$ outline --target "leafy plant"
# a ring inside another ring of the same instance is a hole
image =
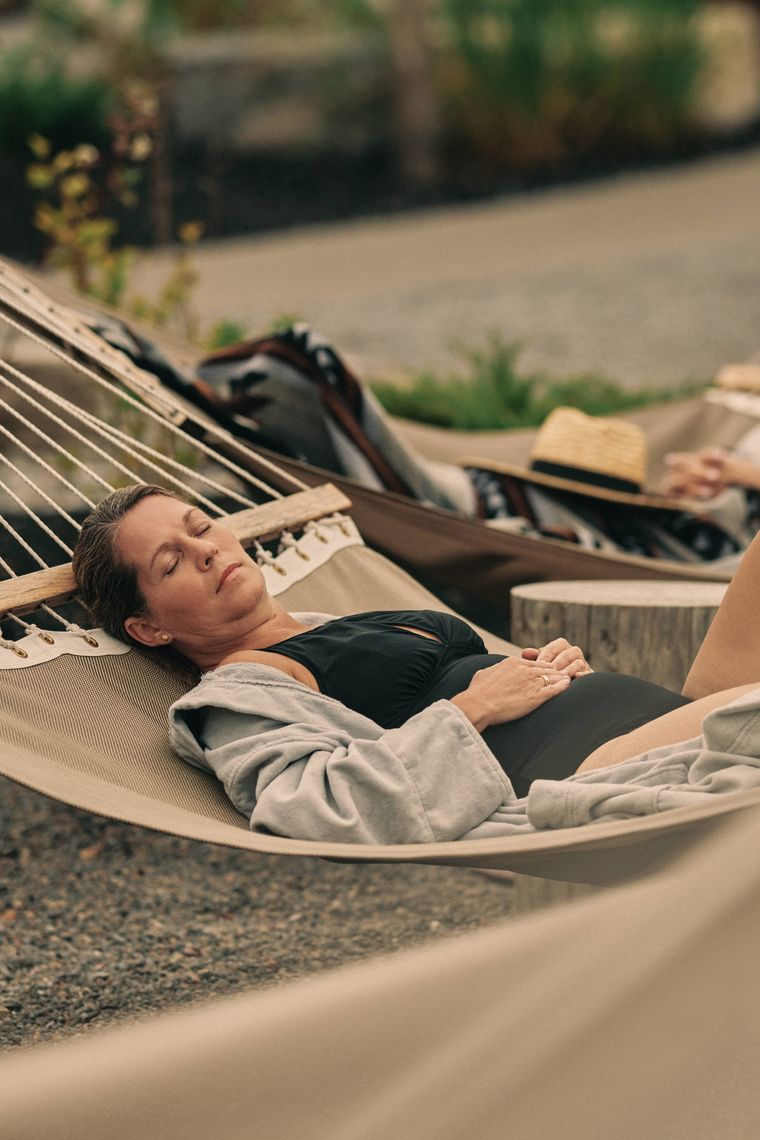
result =
[[[443,0],[442,8],[449,44],[441,69],[443,93],[460,142],[485,164],[518,169],[552,164],[571,156],[642,148],[663,149],[690,131],[692,99],[704,60],[692,18],[699,0],[501,0]]]
[[[229,347],[242,341],[247,337],[246,328],[241,322],[225,318],[216,322],[203,339],[204,347],[213,350]]]
[[[666,390],[643,387],[633,390],[624,389],[612,380],[593,373],[558,379],[539,373],[521,375],[515,368],[521,345],[505,343],[498,334],[492,333],[484,349],[459,349],[468,364],[468,373],[442,376],[426,371],[414,376],[404,385],[372,381],[373,390],[388,412],[400,417],[460,430],[492,430],[538,426],[555,406],[572,406],[594,415],[611,414],[657,402],[664,402],[692,395],[704,388],[705,384],[687,383]]]
[[[127,294],[136,253],[133,247],[117,245],[118,225],[108,210],[116,202],[129,209],[139,204],[140,165],[151,152],[150,117],[152,104],[148,92],[144,92],[141,100],[132,104],[133,116],[123,116],[117,129],[112,152],[101,152],[87,143],[53,154],[48,140],[34,134],[29,141],[35,160],[27,169],[27,181],[40,197],[35,213],[35,226],[47,237],[48,245],[44,259],[46,265],[66,271],[75,290],[162,328],[174,326],[188,339],[197,339],[198,324],[189,301],[198,276],[190,262],[186,249],[200,238],[203,228],[197,223],[189,223],[180,229],[181,248],[155,298]]]
[[[9,155],[24,156],[29,136],[36,133],[50,140],[55,150],[73,146],[85,139],[96,147],[107,146],[110,135],[108,117],[113,105],[113,99],[108,87],[100,79],[69,76],[59,62],[53,59],[42,60],[26,51],[5,54],[0,63],[0,150]]]

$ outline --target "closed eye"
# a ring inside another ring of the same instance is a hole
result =
[[[177,556],[164,572],[164,577],[169,576],[174,572],[178,565],[182,554],[178,552]],[[210,530],[212,524],[209,522],[204,522],[196,531],[194,537],[200,537],[208,531]]]

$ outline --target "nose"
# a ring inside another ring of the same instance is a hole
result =
[[[201,539],[198,542],[196,559],[201,569],[206,570],[210,569],[213,564],[215,558],[219,552],[218,547],[212,542]]]

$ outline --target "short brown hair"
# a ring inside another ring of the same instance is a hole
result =
[[[132,615],[141,616],[146,612],[147,604],[138,586],[136,569],[123,560],[118,549],[117,539],[120,523],[127,512],[143,499],[153,495],[162,495],[173,498],[179,498],[162,486],[150,484],[136,484],[114,491],[101,501],[85,519],[73,552],[72,564],[81,600],[101,627],[112,636],[134,642],[124,628],[124,620]]]

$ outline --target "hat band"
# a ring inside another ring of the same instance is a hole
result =
[[[530,464],[531,469],[537,472],[570,480],[583,482],[606,489],[630,493],[640,493],[641,489],[640,485],[632,481],[585,469],[555,463],[544,460],[533,460]]]

